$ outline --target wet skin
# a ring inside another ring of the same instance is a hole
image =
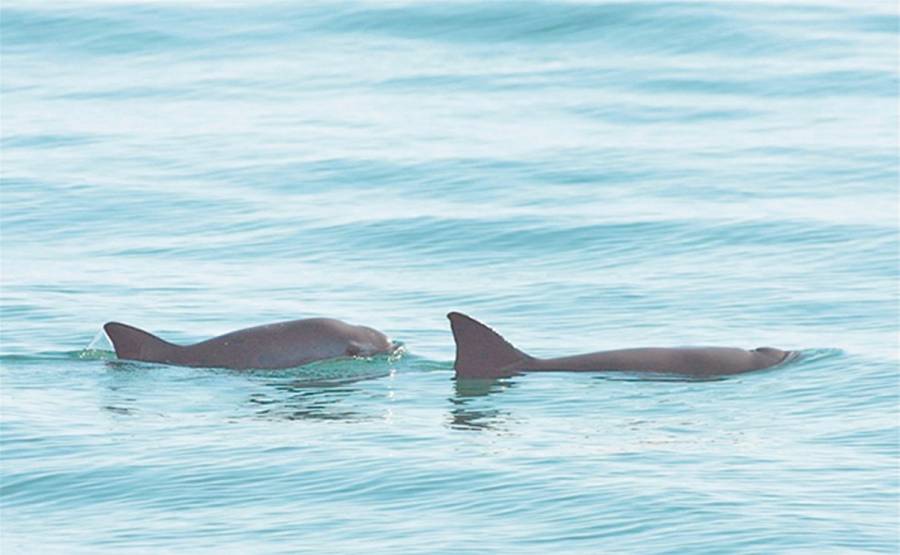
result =
[[[606,351],[557,358],[541,359],[530,356],[512,346],[498,334],[483,324],[464,314],[453,312],[448,315],[457,346],[457,356],[454,366],[458,377],[496,378],[529,371],[570,371],[589,372],[612,371],[672,373],[696,377],[708,377],[735,374],[768,368],[786,361],[792,353],[766,346],[751,350],[726,347],[635,348]]]
[[[264,325],[235,331],[191,345],[183,346],[170,343],[132,326],[114,322],[105,324],[104,329],[112,342],[119,358],[184,366],[241,369],[274,369],[294,367],[320,360],[350,356],[369,356],[390,351],[394,346],[386,335],[370,327],[353,325],[331,318],[313,318]]]

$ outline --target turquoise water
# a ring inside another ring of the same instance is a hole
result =
[[[898,379],[898,17],[893,2],[598,2],[46,3],[6,1],[2,13],[2,343],[0,347],[0,543],[3,553],[694,553],[896,553],[900,545],[900,383]],[[328,315],[380,328],[406,346],[400,359],[335,361],[287,371],[242,372],[117,362],[96,338],[102,322],[119,319],[186,343],[262,322]],[[802,360],[774,370],[706,382],[588,374],[536,374],[490,382],[453,380],[449,310],[469,312],[533,355],[554,356],[628,346],[705,344],[802,350]]]

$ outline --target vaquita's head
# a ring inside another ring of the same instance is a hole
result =
[[[386,352],[392,350],[394,346],[392,342],[388,336],[381,332],[372,328],[365,326],[359,326],[366,343],[368,343],[371,347],[371,353],[364,353],[368,355],[382,352]]]
[[[765,364],[762,366],[773,366],[786,360],[791,354],[792,352],[770,347],[758,347],[751,352]]]

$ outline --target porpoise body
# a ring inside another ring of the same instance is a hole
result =
[[[454,367],[458,378],[490,378],[503,377],[531,371],[567,371],[590,372],[617,371],[679,374],[698,378],[735,374],[768,368],[782,363],[793,354],[788,351],[767,347],[750,350],[725,347],[635,348],[605,351],[566,357],[543,359],[532,357],[519,350],[490,328],[465,314],[451,311],[448,315],[456,345],[456,356]]]
[[[352,325],[339,320],[327,318],[313,318],[276,323],[243,329],[191,345],[176,345],[137,328],[117,322],[104,324],[104,330],[112,343],[118,358],[123,359],[195,367],[216,367],[234,369],[278,369],[294,367],[320,360],[352,356],[368,356],[391,351],[394,346],[385,334],[369,327]]]

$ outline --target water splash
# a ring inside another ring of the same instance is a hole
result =
[[[116,358],[114,347],[102,327],[101,327],[86,347],[77,353],[77,358],[85,360],[115,360]]]

